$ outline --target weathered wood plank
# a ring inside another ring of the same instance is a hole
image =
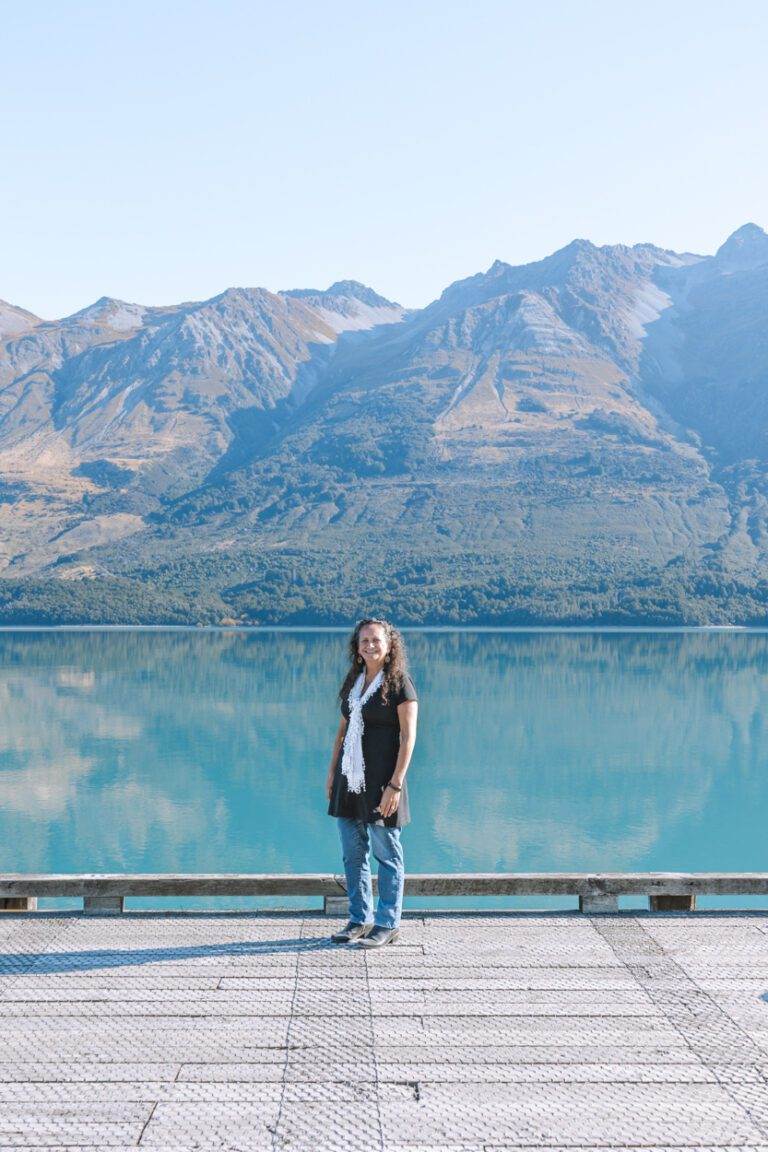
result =
[[[768,895],[768,873],[610,873],[553,873],[499,873],[409,874],[406,878],[406,893],[415,896],[512,895],[569,895],[589,897],[626,895],[681,896],[697,894]],[[5,873],[0,875],[0,899],[49,896],[95,898],[137,896],[258,896],[279,895],[340,897],[344,890],[343,877],[331,874],[70,874]]]
[[[589,915],[606,913],[613,914],[618,911],[618,899],[617,895],[603,892],[579,895],[579,911]]]
[[[98,896],[85,896],[83,900],[83,910],[87,913],[95,914],[106,913],[110,914],[115,913],[122,913],[124,910],[124,895],[100,895]]]

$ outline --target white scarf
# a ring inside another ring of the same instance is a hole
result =
[[[362,708],[383,681],[383,669],[373,679],[363,695],[361,693],[366,673],[361,672],[353,685],[348,697],[350,715],[344,740],[341,770],[346,779],[348,791],[352,793],[361,793],[365,786],[365,768],[362,745],[364,727]]]

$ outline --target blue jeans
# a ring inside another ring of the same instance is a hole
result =
[[[369,853],[371,846],[378,865],[378,900],[374,924],[391,930],[399,926],[403,902],[404,872],[403,854],[400,839],[400,829],[382,826],[342,817],[338,821],[349,900],[349,917],[352,922],[369,924],[373,919],[373,902]]]

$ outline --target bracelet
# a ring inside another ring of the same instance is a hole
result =
[[[394,791],[398,793],[402,791],[402,787],[400,787],[393,785],[390,781],[386,787],[388,787]]]

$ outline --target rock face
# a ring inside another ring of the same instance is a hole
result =
[[[0,341],[12,337],[17,336],[40,323],[39,318],[24,310],[9,304],[4,301],[0,301]]]
[[[0,305],[0,523],[5,577],[99,573],[151,579],[160,562],[180,564],[227,603],[247,608],[258,581],[236,578],[260,569],[264,556],[297,555],[310,573],[319,556],[342,558],[350,581],[361,563],[383,589],[397,568],[398,606],[419,563],[430,566],[441,594],[455,590],[455,611],[435,610],[437,617],[460,616],[467,588],[489,585],[489,563],[541,587],[550,579],[583,588],[573,613],[608,584],[640,588],[679,569],[711,581],[768,579],[765,519],[768,451],[768,235],[751,223],[737,230],[712,257],[672,253],[649,244],[599,247],[580,239],[541,261],[515,268],[498,260],[488,271],[454,284],[424,310],[408,312],[355,281],[340,281],[325,291],[232,289],[209,301],[150,309],[105,298],[62,322],[47,323],[9,305]]]
[[[0,508],[5,533],[0,562],[10,571],[35,572],[71,548],[67,533],[88,515],[82,500],[103,488],[119,490],[122,500],[114,500],[116,536],[124,536],[128,512],[135,530],[144,526],[141,516],[172,495],[185,492],[217,466],[237,460],[245,443],[251,451],[316,384],[333,355],[340,332],[400,321],[405,310],[377,297],[374,304],[336,286],[327,294],[274,294],[261,289],[230,289],[212,300],[168,308],[147,308],[105,298],[71,317],[50,324],[32,319],[22,327],[27,314],[8,308],[8,325],[18,324],[22,332],[6,341],[0,351],[0,467],[7,487],[24,495]]]

